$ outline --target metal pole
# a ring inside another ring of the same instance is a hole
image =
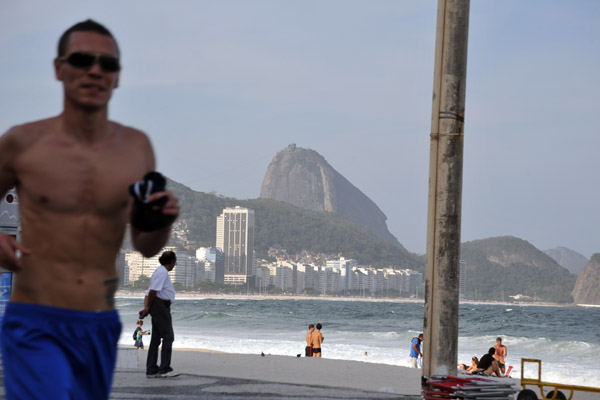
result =
[[[459,277],[463,151],[463,129],[464,123],[469,9],[470,0],[438,0],[436,46],[432,113],[428,210],[427,257],[425,294],[423,360],[423,376],[430,377],[437,374],[455,374],[457,366]]]

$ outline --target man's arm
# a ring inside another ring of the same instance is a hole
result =
[[[149,232],[142,232],[131,225],[131,233],[132,241],[136,250],[138,250],[143,255],[148,258],[156,254],[162,249],[169,239],[171,228],[171,224],[161,229]],[[156,193],[148,197],[148,202],[151,202],[167,195],[168,200],[162,210],[163,214],[174,217],[174,221],[179,215],[180,209],[177,198],[169,191]]]
[[[422,354],[421,351],[417,348],[417,344],[415,343],[413,343],[413,348],[422,358]]]
[[[149,294],[145,296],[144,303],[144,309],[139,312],[139,316],[141,320],[144,318],[150,313],[150,309],[152,304],[156,297],[157,293],[157,291],[153,290],[149,290]]]
[[[13,128],[0,137],[0,199],[4,199],[4,195],[8,192],[9,189],[17,184],[17,175],[14,169],[13,162],[16,156],[20,151],[20,147],[18,143],[17,129]],[[16,252],[18,250],[25,254],[30,254],[30,251],[24,247],[12,236],[4,234],[0,234],[0,266],[12,271],[16,271],[22,268],[21,260],[17,257]]]
[[[131,225],[131,234],[132,242],[135,248],[146,257],[151,257],[159,252],[168,241],[170,235],[171,225],[151,232],[142,232]],[[167,195],[168,200],[163,208],[162,212],[167,215],[174,217],[173,220],[177,218],[180,210],[178,200],[171,191],[168,191],[155,193],[148,197],[147,201],[151,202]],[[154,171],[156,167],[154,152],[151,144],[146,134],[138,131],[139,144],[146,159],[145,168],[145,172]]]

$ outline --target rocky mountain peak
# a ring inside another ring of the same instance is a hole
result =
[[[338,172],[316,151],[299,147],[293,143],[276,154],[267,169],[261,188],[260,197],[283,201],[307,210],[332,212],[342,215],[351,221],[363,226],[370,230],[378,236],[397,243],[397,239],[389,232],[386,222],[387,217],[373,201]]]

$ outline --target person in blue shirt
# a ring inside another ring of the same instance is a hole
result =
[[[410,359],[411,367],[414,368],[418,368],[418,359],[420,355],[422,358],[422,352],[420,351],[421,343],[423,339],[423,334],[421,334],[417,337],[413,338],[411,342]]]

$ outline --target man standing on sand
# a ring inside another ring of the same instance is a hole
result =
[[[410,359],[411,368],[419,368],[418,363],[418,358],[423,356],[420,350],[421,343],[423,339],[423,334],[420,334],[419,336],[412,339],[411,343],[411,347],[409,359]]]
[[[145,318],[149,313],[152,317],[152,329],[153,333],[150,344],[147,357],[146,374],[147,378],[154,378],[158,377],[167,378],[176,377],[181,375],[171,368],[172,344],[174,340],[174,334],[170,309],[171,305],[175,300],[175,291],[169,273],[175,267],[177,259],[174,251],[164,251],[159,259],[160,265],[153,274],[150,280],[149,287],[144,300],[144,308],[139,313],[140,318]],[[158,349],[162,339],[161,362],[160,368],[157,364],[158,358]]]
[[[88,19],[68,29],[59,40],[58,53],[53,65],[56,78],[62,83],[64,97],[62,113],[55,117],[14,127],[0,138],[0,196],[16,185],[19,197],[22,242],[0,233],[0,265],[14,273],[13,291],[2,322],[1,342],[5,392],[8,399],[107,399],[110,393],[121,326],[113,297],[118,285],[116,259],[126,228],[135,211],[141,207],[128,192],[128,187],[156,167],[151,143],[144,133],[108,120],[108,103],[119,82],[120,56],[116,41],[107,28]],[[167,216],[170,222],[144,231],[131,224],[132,245],[146,257],[152,256],[162,248],[168,239],[172,223],[179,214],[178,200],[169,191],[161,191],[147,198],[147,208],[161,217]],[[161,207],[153,206],[158,199],[167,200]]]
[[[312,334],[314,331],[314,324],[310,324],[308,328],[309,330],[306,336],[306,340],[305,355],[307,357],[312,357],[313,353],[312,348]]]
[[[322,357],[321,346],[322,342],[323,344],[324,339],[321,333],[322,326],[319,322],[316,325],[316,331],[313,332],[311,336],[312,350],[313,357],[317,357],[320,358]]]
[[[505,360],[507,356],[507,350],[506,346],[502,344],[502,339],[501,337],[497,337],[496,341],[496,345],[494,346],[495,352],[496,353],[492,356],[498,363],[499,368],[503,375],[505,372],[505,365],[506,361]]]

